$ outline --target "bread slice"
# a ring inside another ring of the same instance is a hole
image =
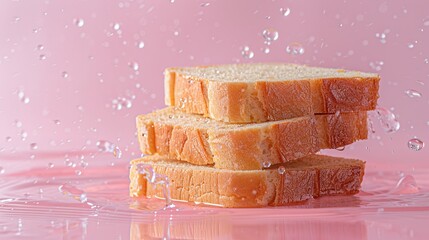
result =
[[[182,162],[163,158],[159,156],[150,156],[131,161],[130,178],[130,193],[131,197],[152,196],[163,198],[163,192],[160,187],[156,188],[147,182],[145,176],[137,171],[139,164],[150,164],[156,173],[167,176],[169,180],[171,199],[219,205],[226,207],[249,207],[280,206],[304,201],[308,199],[322,196],[344,194],[357,194],[364,175],[364,161],[319,155],[310,155],[295,161],[288,162],[265,170],[243,170],[239,171],[213,168],[208,166],[197,166]]]
[[[359,112],[310,116],[272,122],[248,124],[227,124],[197,115],[184,113],[172,108],[167,108],[145,115],[137,116],[137,123],[138,135],[141,151],[146,154],[157,154],[199,165],[212,165],[216,168],[238,170],[258,170],[268,165],[282,163],[315,153],[322,149],[343,147],[356,141],[367,138],[367,112]]]
[[[327,113],[374,110],[378,99],[379,79],[377,74],[359,72],[340,69],[321,68],[290,64],[238,64],[236,65],[227,65],[179,68],[169,68],[165,70],[165,101],[167,105],[174,106],[187,113],[201,114],[216,120],[231,123],[244,123],[261,122],[286,119],[320,113]]]

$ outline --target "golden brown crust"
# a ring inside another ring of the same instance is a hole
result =
[[[280,121],[248,125],[247,127],[228,128],[220,129],[227,124],[219,123],[209,128],[199,127],[197,123],[205,118],[185,114],[186,127],[180,123],[167,123],[161,120],[157,121],[143,115],[138,117],[139,140],[142,153],[157,154],[199,165],[213,165],[217,168],[226,169],[255,170],[262,169],[265,161],[271,164],[282,163],[315,153],[321,149],[336,148],[350,144],[358,140],[367,139],[366,112],[358,112],[354,113],[345,113],[334,115],[326,115],[310,116]],[[150,129],[143,135],[141,129]]]
[[[334,78],[303,80],[293,80],[273,82],[268,81],[248,82],[220,82],[177,74],[175,69],[166,69],[166,79],[165,92],[169,99],[176,99],[176,101],[166,101],[167,105],[177,107],[184,112],[204,115],[213,119],[230,123],[243,123],[262,122],[287,119],[311,114],[359,111],[367,111],[375,109],[378,97],[379,77],[372,77]]]
[[[162,189],[147,183],[144,176],[136,171],[136,165],[140,163],[151,164],[157,174],[167,175],[170,180],[171,198],[181,200],[219,205],[226,207],[248,207],[281,206],[304,201],[308,199],[322,196],[342,194],[347,195],[358,193],[364,172],[364,161],[324,156],[314,155],[295,161],[294,165],[284,164],[285,172],[281,175],[276,168],[267,170],[249,171],[235,171],[216,169],[209,167],[197,167],[172,160],[166,160],[159,157],[147,157],[133,161],[130,171],[130,195],[134,197],[151,196],[163,197]],[[306,163],[300,165],[299,160]]]

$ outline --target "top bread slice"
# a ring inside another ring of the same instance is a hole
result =
[[[377,102],[380,77],[376,74],[359,72],[340,69],[322,68],[291,64],[236,64],[234,65],[226,65],[180,68],[169,68],[165,70],[165,103],[170,106],[174,106],[185,112],[203,115],[219,121],[231,123],[245,123],[262,122],[286,119],[320,113],[327,113],[375,110]]]
[[[313,115],[285,120],[250,124],[228,124],[193,114],[184,113],[172,108],[165,108],[146,115],[141,115],[137,117],[138,140],[143,154],[158,154],[170,158],[188,162],[197,165],[214,165],[214,168],[240,170],[258,170],[267,165],[285,162],[303,157],[317,152],[321,149],[341,147],[362,139],[366,139],[368,134],[367,125],[367,112],[355,112],[336,114]]]

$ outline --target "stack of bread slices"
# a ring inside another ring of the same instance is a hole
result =
[[[163,197],[163,190],[147,183],[148,179],[135,167],[140,164],[150,164],[157,173],[167,176],[172,199],[218,205],[226,207],[249,207],[280,206],[304,201],[311,198],[330,195],[349,195],[358,193],[363,178],[365,162],[359,160],[317,155],[321,149],[336,149],[367,138],[367,111],[376,109],[380,76],[376,74],[289,64],[237,64],[202,67],[170,68],[165,70],[165,102],[170,107],[137,117],[138,138],[141,150],[147,156],[132,161],[130,172],[130,196]]]

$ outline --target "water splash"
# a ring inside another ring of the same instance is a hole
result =
[[[72,185],[68,184],[63,184],[58,187],[59,192],[76,200],[82,203],[86,203],[88,199],[86,193],[82,190]]]
[[[411,175],[405,175],[399,179],[396,185],[392,191],[390,192],[393,194],[412,194],[417,193],[419,192],[419,188],[413,176]]]
[[[167,176],[161,174],[157,174],[150,164],[145,164],[141,163],[136,165],[136,168],[139,174],[142,174],[149,183],[155,188],[159,186],[162,187],[163,195],[164,198],[166,202],[166,208],[174,208],[175,206],[172,202],[170,190],[170,184],[169,180]]]
[[[96,142],[96,146],[97,146],[99,151],[102,152],[107,152],[112,153],[115,158],[121,158],[122,156],[122,152],[119,147],[112,143],[108,141],[104,140],[100,140]]]
[[[400,129],[400,124],[397,120],[395,114],[392,113],[392,112],[385,108],[380,107],[375,110],[375,111],[380,121],[381,125],[385,132],[391,133],[396,132]]]

